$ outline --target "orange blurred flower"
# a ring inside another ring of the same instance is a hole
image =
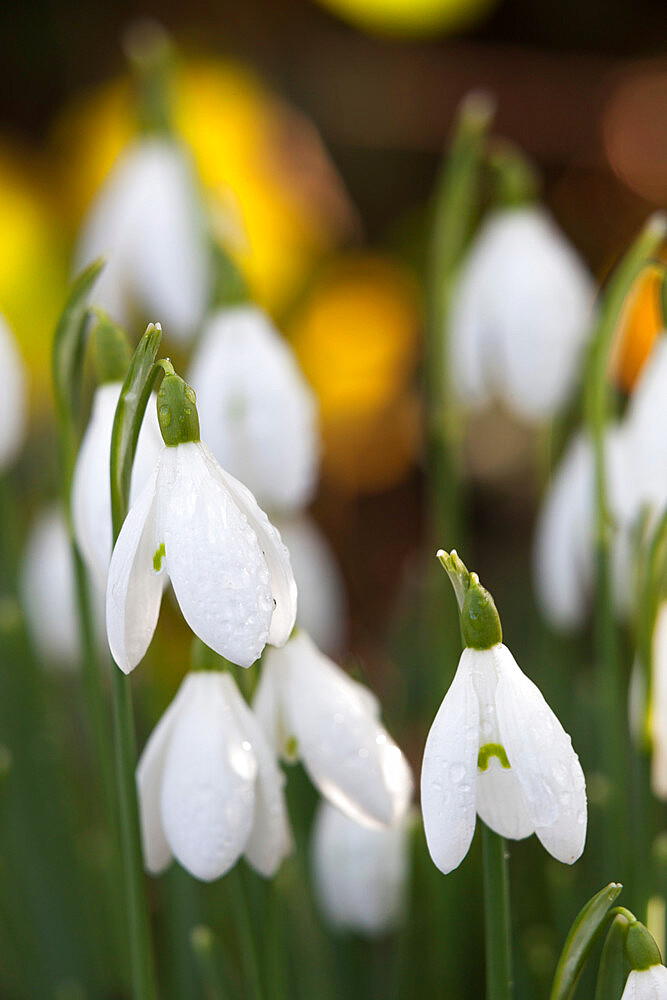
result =
[[[660,302],[661,286],[666,270],[658,264],[652,264],[644,269],[637,278],[628,296],[620,317],[615,334],[610,359],[610,376],[617,386],[627,392],[631,392],[657,336],[665,326]]]

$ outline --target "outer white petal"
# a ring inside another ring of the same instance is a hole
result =
[[[316,483],[318,456],[315,396],[305,380],[292,349],[280,335],[264,312],[256,307],[247,305],[218,311],[208,320],[194,354],[188,380],[195,390],[202,434],[220,464],[250,489],[260,504],[273,511],[304,506],[312,497]]]
[[[161,602],[163,578],[153,570],[153,561],[157,546],[155,523],[156,488],[161,461],[160,459],[127,515],[112,554],[107,581],[106,621],[109,644],[114,660],[125,673],[129,673],[145,655],[156,627]]]
[[[421,803],[427,844],[433,862],[445,875],[457,867],[468,852],[474,832],[476,820],[476,789],[479,742],[479,703],[473,686],[472,667],[475,651],[465,649],[462,654],[456,674],[430,729],[425,746],[421,776]]]
[[[3,400],[2,407],[3,417],[0,423],[0,469],[5,468],[14,460],[24,441],[27,423],[27,380],[25,366],[16,344],[14,336],[4,317],[0,316],[0,369],[3,379]]]
[[[205,671],[191,674],[187,681],[191,690],[173,722],[163,773],[161,807],[164,833],[174,856],[195,877],[207,881],[220,877],[233,866],[243,852],[253,824],[257,762],[245,733],[240,729],[230,702],[227,679],[222,673]]]
[[[652,771],[652,784],[655,794],[663,799],[667,798],[667,602],[663,602],[657,616],[652,643],[652,697],[651,714],[653,746]]]
[[[537,687],[521,671],[509,650],[501,643],[487,652],[495,657],[499,681],[495,695],[500,735],[511,767],[515,773],[523,793],[526,810],[534,825],[538,837],[549,852],[563,863],[573,863],[581,854],[585,843],[587,816],[585,781],[582,769],[569,737]]]
[[[165,545],[165,564],[183,615],[193,631],[208,645],[225,658],[247,667],[258,658],[268,638],[273,608],[269,572],[260,541],[212,460],[201,444],[192,442],[165,449],[158,480],[156,519],[157,543]]]
[[[229,692],[228,697],[240,728],[244,731],[251,745],[258,767],[255,789],[255,809],[252,829],[245,848],[245,857],[258,873],[266,877],[273,876],[283,860],[291,851],[293,845],[283,790],[285,778],[276,761],[275,754],[267,741],[258,721],[239,692],[230,675],[225,678]]]
[[[361,822],[387,824],[393,823],[407,811],[412,793],[412,776],[404,756],[377,719],[375,699],[369,700],[367,690],[352,680],[338,667],[318,650],[308,636],[300,630],[283,650],[267,650],[264,670],[275,670],[278,676],[285,732],[296,738],[298,755],[313,782],[322,794],[346,813]]]
[[[634,503],[629,513],[635,517],[645,503],[661,513],[667,501],[667,462],[664,458],[667,453],[667,335],[663,334],[658,340],[645,364],[629,405],[624,422],[632,464],[632,474],[624,484]]]
[[[158,874],[168,866],[173,856],[165,835],[162,822],[161,807],[162,784],[165,764],[170,738],[175,721],[179,713],[184,707],[195,686],[191,682],[193,675],[189,673],[182,683],[176,695],[154,729],[140,757],[136,771],[136,777],[145,868],[152,874]]]
[[[485,342],[485,333],[488,327],[484,298],[480,290],[485,280],[483,261],[472,250],[464,263],[459,275],[452,304],[450,328],[450,351],[454,389],[464,406],[469,409],[480,408],[488,402],[490,397],[489,381],[487,375],[487,360],[488,346]]]
[[[634,970],[629,974],[621,1000],[667,1000],[667,968],[661,965],[648,968],[650,969],[640,971]]]
[[[400,923],[405,911],[406,886],[409,864],[408,815],[391,827],[373,828],[359,824],[323,800],[320,804],[315,819],[311,845],[311,859],[317,898],[325,918],[333,928],[347,929],[369,935],[377,935],[395,929]]]
[[[222,469],[203,442],[199,447],[206,459],[211,473],[219,478],[231,495],[240,511],[243,513],[256,536],[269,572],[271,593],[274,604],[268,640],[272,645],[281,646],[287,641],[294,627],[297,608],[297,591],[288,551],[281,539],[280,534],[257,503],[252,493],[244,485]]]
[[[329,543],[315,522],[302,513],[275,519],[282,538],[288,549],[298,591],[298,623],[313,639],[317,646],[330,656],[340,652],[345,644],[348,614],[345,587],[340,569]]]

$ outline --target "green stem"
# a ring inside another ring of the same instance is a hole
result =
[[[263,1000],[264,996],[261,978],[258,954],[248,902],[246,888],[239,864],[229,873],[226,880],[230,892],[235,913],[235,921],[239,937],[243,970],[248,997],[252,1000]]]
[[[480,820],[482,827],[482,838],[484,881],[485,925],[485,942],[487,989],[487,1000],[510,1000],[513,994],[511,942],[511,919],[507,857],[504,839],[490,829]]]
[[[221,950],[219,942],[211,929],[204,925],[198,925],[192,929],[190,937],[192,947],[205,989],[206,1000],[224,1000],[227,994],[220,973]]]

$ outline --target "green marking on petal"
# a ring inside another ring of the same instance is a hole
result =
[[[288,739],[286,743],[286,753],[289,758],[296,758],[298,749],[298,742],[296,737],[292,735]]]
[[[166,556],[165,545],[163,541],[155,552],[153,558],[153,567],[156,573],[161,571],[162,564],[162,559]]]
[[[510,765],[506,753],[505,749],[501,744],[495,743],[488,743],[481,747],[478,753],[478,768],[482,771],[486,771],[489,764],[490,758],[495,756],[499,759],[501,766],[505,769],[510,769]]]

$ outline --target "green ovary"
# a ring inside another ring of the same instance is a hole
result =
[[[482,772],[488,769],[490,758],[496,756],[500,762],[501,766],[505,769],[510,769],[510,766],[505,749],[501,744],[495,743],[487,743],[479,749],[478,756],[478,767]]]

